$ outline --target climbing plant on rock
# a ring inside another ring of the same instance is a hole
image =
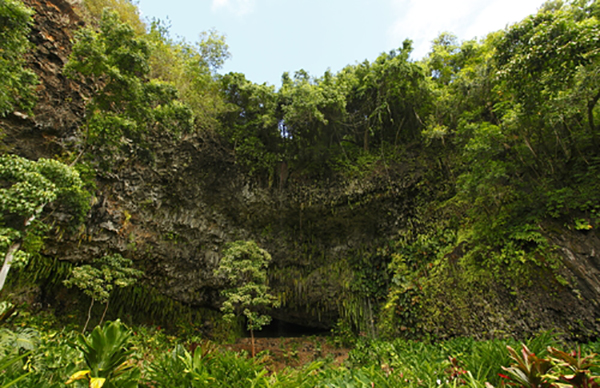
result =
[[[34,93],[32,87],[36,82],[36,77],[33,71],[25,68],[25,59],[24,55],[30,47],[28,37],[32,21],[32,10],[24,6],[21,1],[13,0],[3,0],[0,4],[0,117],[16,108],[20,107],[29,110],[33,107]]]
[[[47,231],[48,226],[39,216],[47,204],[57,201],[62,204],[67,212],[71,214],[73,223],[80,223],[89,209],[89,193],[83,189],[83,184],[76,170],[58,161],[50,159],[41,159],[33,161],[14,155],[0,155],[0,252],[4,257],[4,262],[0,274],[0,291],[3,287],[8,273],[13,264],[25,264],[33,253],[41,249],[43,233]]]
[[[224,319],[230,321],[238,315],[243,315],[246,319],[247,329],[251,332],[252,346],[252,355],[255,356],[254,330],[260,330],[271,321],[271,317],[263,312],[266,308],[278,307],[279,303],[275,297],[269,293],[266,270],[271,259],[270,255],[266,250],[262,249],[253,241],[237,241],[229,244],[224,252],[218,268],[214,273],[218,276],[224,277],[227,283],[226,289],[222,293],[225,298],[221,310],[224,314]]]

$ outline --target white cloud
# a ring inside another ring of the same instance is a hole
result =
[[[229,0],[213,0],[212,7],[213,9],[217,9],[223,7],[227,7],[229,4]]]
[[[461,41],[484,36],[488,33],[504,28],[508,24],[514,23],[535,12],[542,4],[544,0],[394,0],[390,0],[397,19],[389,30],[390,44],[399,47],[404,39],[408,38],[414,41],[414,48],[413,57],[419,59],[426,55],[431,47],[431,41],[442,32],[447,31],[454,33]]]
[[[216,11],[220,9],[224,9],[235,14],[239,16],[243,16],[250,13],[254,10],[255,0],[212,0],[212,10]]]
[[[479,13],[476,18],[466,31],[465,39],[468,39],[475,36],[482,37],[488,32],[494,31],[505,28],[506,26],[518,22],[527,16],[536,12],[543,3],[538,0],[512,0],[503,2],[497,1],[492,2]]]

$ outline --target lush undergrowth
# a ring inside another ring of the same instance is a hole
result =
[[[230,351],[213,342],[195,336],[183,340],[166,334],[158,328],[138,327],[128,328],[119,321],[108,322],[83,336],[75,328],[53,329],[52,317],[24,316],[10,318],[5,314],[0,316],[0,387],[40,387],[44,388],[69,386],[90,387],[368,387],[479,387],[502,386],[533,387],[597,387],[594,376],[599,372],[595,357],[581,357],[600,349],[600,343],[578,345],[561,343],[558,336],[546,332],[522,342],[511,339],[479,341],[469,338],[457,338],[437,343],[404,340],[378,341],[359,338],[343,366],[334,364],[331,358],[325,357],[298,368],[287,368],[276,373],[272,370],[270,353],[264,352],[253,358],[246,353]],[[563,353],[555,349],[578,349],[579,353]]]

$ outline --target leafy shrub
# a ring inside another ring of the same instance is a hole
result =
[[[167,352],[164,352],[148,366],[146,375],[144,379],[146,381],[153,386],[158,387],[163,387],[176,386],[181,387],[186,386],[188,380],[188,376],[186,372],[186,366],[183,360],[187,352],[181,344],[177,344],[173,349]]]
[[[197,346],[191,353],[179,345],[153,362],[149,367],[147,380],[155,387],[169,387],[178,386],[194,388],[211,387],[236,388],[267,387],[266,371],[261,364],[261,360],[250,358],[244,353],[237,353],[229,351],[219,351],[213,343],[206,341]]]
[[[80,356],[80,352],[71,346],[75,333],[53,333],[38,331],[28,327],[19,327],[13,331],[6,329],[0,329],[0,369],[5,372],[0,378],[0,387],[4,388],[11,385],[1,385],[18,382],[18,387],[45,388],[54,388],[63,387],[65,379],[76,369],[76,363]]]
[[[444,384],[448,386],[465,385],[482,388],[485,382],[495,384],[502,383],[499,374],[504,373],[502,367],[511,361],[510,355],[506,350],[508,345],[517,346],[517,342],[513,340],[497,340],[479,341],[472,338],[456,338],[451,340],[433,343],[400,339],[389,341],[359,341],[354,349],[349,354],[348,362],[351,369],[365,368],[383,372],[389,378],[394,379],[406,386],[438,386]],[[547,353],[547,347],[557,345],[556,335],[551,332],[545,332],[526,341],[529,346],[535,349],[543,358]]]

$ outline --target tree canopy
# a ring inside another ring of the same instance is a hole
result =
[[[5,260],[0,275],[0,291],[3,286],[9,270],[13,262],[22,263],[27,261],[31,253],[35,253],[41,246],[41,238],[48,227],[39,216],[47,205],[56,201],[60,203],[71,216],[72,223],[77,224],[81,222],[89,210],[89,193],[83,188],[83,184],[76,170],[58,161],[50,159],[41,159],[37,161],[33,161],[13,155],[7,154],[0,156],[0,251]]]
[[[266,271],[271,258],[270,254],[259,246],[253,241],[236,241],[229,244],[225,250],[215,274],[225,278],[226,284],[223,294],[225,299],[220,310],[224,313],[224,319],[231,321],[238,315],[243,315],[246,320],[246,325],[252,336],[252,346],[253,356],[255,355],[254,342],[254,331],[259,330],[270,322],[272,317],[264,310],[278,305],[277,299],[269,293],[269,288],[267,284],[267,275]]]

